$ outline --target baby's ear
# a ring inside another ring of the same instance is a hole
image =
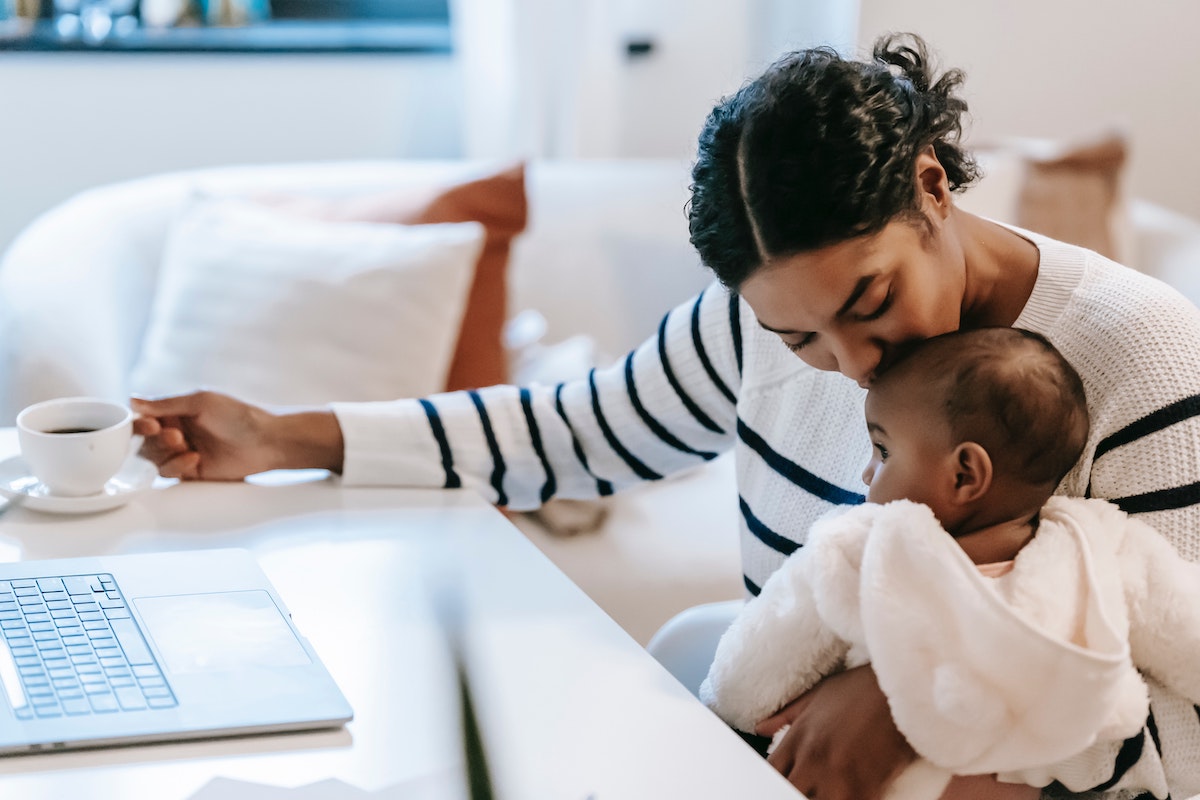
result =
[[[982,446],[974,442],[964,442],[956,447],[954,452],[955,476],[954,497],[960,503],[971,503],[985,495],[990,488],[993,477],[993,465],[989,454]]]

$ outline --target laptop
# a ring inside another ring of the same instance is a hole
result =
[[[288,610],[251,555],[246,550],[227,549],[0,563],[0,755],[334,727],[350,721],[353,711],[312,648],[292,623]]]

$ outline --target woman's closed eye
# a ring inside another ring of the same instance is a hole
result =
[[[894,286],[889,284],[883,297],[873,309],[867,312],[851,312],[847,315],[857,322],[869,322],[880,318],[893,306],[895,298]],[[781,338],[782,343],[793,353],[798,353],[814,341],[817,335],[814,331],[803,335],[799,341],[790,341]]]
[[[874,310],[864,313],[855,313],[854,318],[858,321],[863,322],[867,322],[875,320],[881,317],[892,307],[894,300],[894,290],[889,286],[887,293]]]
[[[797,353],[803,349],[815,339],[816,335],[815,333],[807,333],[799,342],[790,342],[784,339],[781,339],[782,343],[793,353]]]

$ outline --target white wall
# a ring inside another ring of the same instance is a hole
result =
[[[931,0],[594,0],[611,6],[611,47],[620,48],[629,35],[653,39],[657,49],[645,59],[617,59],[608,101],[616,105],[609,135],[592,137],[610,150],[586,155],[691,157],[699,128],[711,104],[786,49],[826,41],[839,45],[855,39],[863,47],[884,30],[915,30],[928,37],[946,64],[965,67],[975,140],[1008,135],[1067,137],[1085,135],[1107,124],[1124,124],[1133,135],[1130,191],[1200,219],[1200,160],[1193,145],[1200,109],[1193,83],[1200,70],[1200,52],[1191,41],[1200,19],[1200,5],[1162,0],[1132,4],[1110,0],[977,0],[971,3]],[[462,75],[453,56],[313,55],[53,54],[0,52],[0,249],[35,215],[85,187],[166,170],[225,163],[387,157],[448,157],[463,153]],[[584,95],[575,102],[586,108],[596,97]]]
[[[1083,137],[1108,125],[1123,125],[1130,131],[1133,151],[1129,191],[1200,219],[1200,155],[1196,144],[1200,113],[1200,97],[1195,84],[1200,71],[1200,48],[1196,47],[1195,32],[1200,26],[1200,4],[1167,0],[979,0],[861,0],[860,43],[866,48],[878,33],[893,30],[919,32],[941,55],[941,63],[967,71],[966,94],[973,114],[972,139],[977,140],[1006,136]]]
[[[785,51],[824,43],[852,49],[858,24],[856,0],[734,0],[702,2],[695,0],[626,0],[627,11],[621,21],[629,33],[654,40],[655,50],[645,58],[629,61],[619,80],[623,109],[618,136],[620,152],[628,156],[690,156],[694,154],[697,135],[709,111],[719,98],[736,90],[745,80],[756,75]]]
[[[505,56],[504,25],[487,23],[482,32],[494,52],[484,53],[480,83],[463,82],[461,58],[445,55],[259,55],[0,52],[0,251],[34,216],[88,187],[163,171],[230,163],[353,158],[564,155],[691,158],[700,126],[715,100],[736,88],[785,49],[821,42],[853,43],[858,28],[856,0],[457,0],[456,9],[486,16],[524,15]],[[510,138],[534,142],[507,150],[485,146],[502,135],[502,116],[513,109],[517,126],[550,126],[532,137],[522,129]],[[645,59],[627,59],[623,48],[630,37],[651,39],[656,47]],[[573,88],[573,95],[529,100],[530,87]],[[507,92],[496,92],[506,73],[494,61],[515,58]],[[530,29],[542,62],[529,64]],[[580,48],[591,48],[588,60],[576,57]],[[484,105],[472,108],[471,97],[484,97]],[[537,123],[537,114],[558,119]]]
[[[784,50],[824,42],[853,48],[857,34],[857,0],[454,0],[458,49],[464,65],[468,154],[491,157],[668,157],[687,159],[694,154],[697,134],[714,103],[760,71]],[[625,50],[630,41],[646,42],[653,48],[645,55],[630,57]]]
[[[204,55],[128,53],[63,54],[0,52],[0,251],[34,216],[81,190],[104,183],[165,171],[218,164],[354,158],[453,157],[461,150],[456,65],[450,56],[352,55]]]

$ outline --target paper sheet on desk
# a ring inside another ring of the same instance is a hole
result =
[[[465,794],[460,775],[443,773],[401,783],[375,791],[364,790],[336,779],[329,779],[306,785],[292,788],[269,785],[220,777],[212,780],[189,798],[189,800],[464,800]]]

